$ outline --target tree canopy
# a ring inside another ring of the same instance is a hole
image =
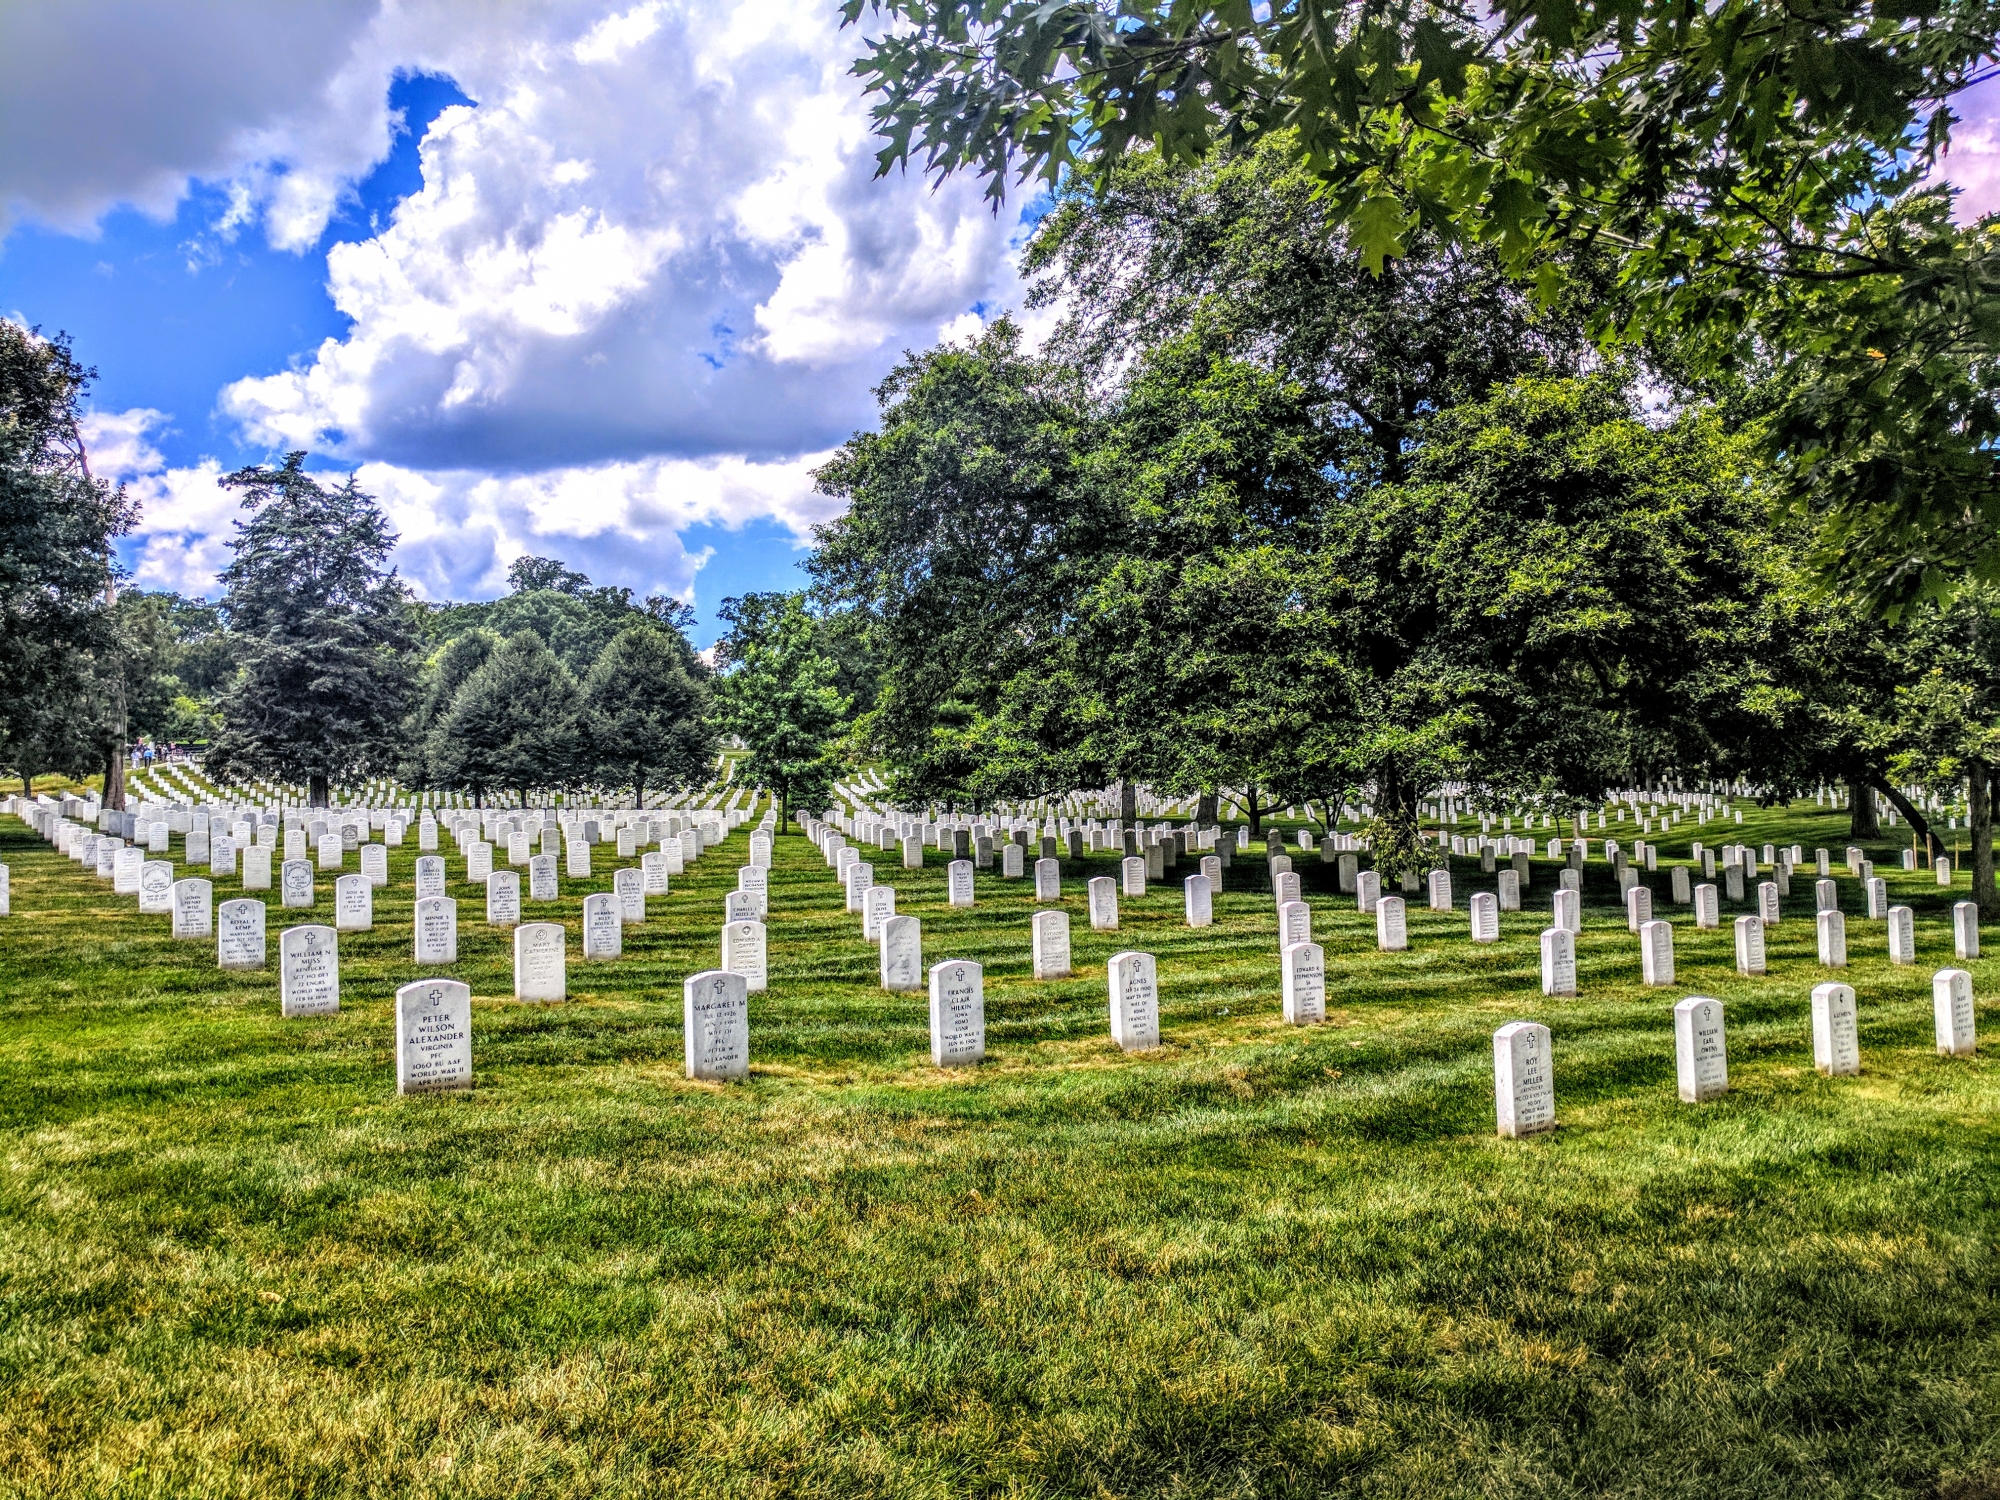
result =
[[[242,652],[240,670],[222,698],[223,723],[206,762],[219,774],[275,777],[308,783],[314,805],[325,805],[328,783],[394,768],[414,663],[415,621],[407,590],[387,561],[396,538],[379,506],[349,477],[338,486],[325,486],[304,468],[306,454],[297,451],[276,468],[249,466],[223,478],[223,486],[243,491],[250,519],[238,521],[232,560],[222,573],[225,615]]]
[[[1395,0],[1219,0],[845,0],[846,19],[886,18],[855,70],[878,97],[879,171],[913,163],[932,173],[978,172],[997,200],[1015,176],[1108,193],[1135,157],[1186,165],[1267,142],[1294,159],[1320,188],[1328,219],[1372,272],[1410,253],[1429,233],[1488,250],[1550,303],[1561,297],[1579,245],[1615,255],[1618,291],[1595,314],[1600,337],[1674,340],[1694,368],[1718,375],[1752,365],[1778,376],[1766,446],[1792,502],[1817,525],[1819,569],[1891,612],[1966,575],[2000,575],[2000,418],[1992,364],[2000,342],[2000,272],[1991,230],[1952,222],[1947,191],[1926,184],[1952,138],[1952,98],[1994,61],[2000,20],[1982,0],[1802,7],[1785,1],[1535,0],[1479,8]]]

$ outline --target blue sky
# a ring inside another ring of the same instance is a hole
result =
[[[874,415],[870,389],[903,350],[967,335],[1017,300],[1018,218],[991,216],[974,185],[872,180],[872,143],[848,64],[856,44],[824,3],[554,0],[506,11],[465,0],[329,0],[315,7],[82,0],[70,7],[0,13],[0,136],[31,142],[0,165],[0,314],[68,335],[98,375],[88,436],[96,467],[128,483],[145,508],[125,558],[141,586],[211,591],[235,507],[214,476],[304,446],[325,470],[358,469],[403,533],[398,566],[429,597],[479,598],[502,590],[505,565],[525,552],[558,557],[603,581],[691,598],[711,639],[715,604],[731,593],[798,586],[805,539],[834,503],[811,492],[810,467]],[[76,132],[59,102],[82,91],[118,101]],[[264,78],[272,54],[300,60],[281,83]],[[54,118],[66,134],[35,137]]]

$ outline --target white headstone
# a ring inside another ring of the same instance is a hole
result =
[[[646,896],[643,871],[636,867],[623,867],[613,873],[613,892],[619,904],[621,919],[626,925],[642,925],[646,918]]]
[[[1758,915],[1763,924],[1767,926],[1777,925],[1781,918],[1781,912],[1778,885],[1774,882],[1761,882],[1757,888]]]
[[[1053,858],[1043,858],[1036,861],[1034,867],[1035,897],[1036,901],[1051,901],[1060,899],[1060,862]]]
[[[1581,916],[1580,892],[1573,889],[1559,888],[1552,896],[1552,924],[1574,936],[1580,934]]]
[[[336,931],[372,931],[372,902],[373,888],[364,874],[342,875],[336,879],[334,892],[335,924]]]
[[[618,897],[610,893],[595,893],[584,898],[582,921],[582,958],[586,961],[614,959],[622,955],[622,911]]]
[[[268,890],[272,888],[272,850],[269,846],[259,845],[254,847],[246,846],[241,852],[241,882],[245,890]]]
[[[1815,902],[1816,912],[1838,909],[1838,895],[1836,882],[1830,878],[1815,881]]]
[[[284,929],[280,936],[281,1015],[286,1018],[335,1013],[339,1008],[338,939],[334,929],[319,924]]]
[[[172,934],[173,938],[206,939],[213,935],[212,907],[212,884],[208,879],[190,877],[174,882],[171,891],[172,915]]]
[[[591,845],[582,838],[573,838],[568,843],[566,849],[566,873],[571,878],[589,878],[591,874]]]
[[[1153,954],[1129,951],[1113,955],[1107,965],[1111,1031],[1114,1042],[1126,1051],[1150,1049],[1159,1046],[1159,999],[1156,962]]]
[[[1839,910],[1827,910],[1817,914],[1818,955],[1820,963],[1825,967],[1844,968],[1847,961],[1844,916]]]
[[[1090,922],[1094,931],[1114,931],[1118,930],[1118,896],[1117,883],[1111,876],[1098,876],[1088,882]]]
[[[508,836],[508,863],[513,866],[525,866],[534,853],[532,836],[524,832],[515,832]]]
[[[425,898],[416,902],[414,918],[414,961],[419,964],[449,964],[457,962],[457,904],[453,898],[438,896]]]
[[[1404,899],[1399,896],[1381,897],[1376,906],[1378,949],[1382,951],[1404,951],[1407,947],[1407,929]]]
[[[1634,885],[1624,894],[1628,920],[1628,930],[1635,933],[1641,931],[1644,925],[1653,919],[1651,890],[1641,885]]]
[[[1678,1096],[1684,1102],[1697,1104],[1727,1091],[1728,1083],[1723,1008],[1719,1001],[1706,997],[1688,997],[1674,1006],[1674,1029]]]
[[[149,861],[141,865],[138,890],[140,912],[151,914],[171,914],[173,907],[174,865],[169,861]]]
[[[1678,904],[1688,904],[1692,898],[1690,875],[1688,869],[1682,866],[1674,866],[1670,873],[1671,894],[1674,902]]]
[[[1567,929],[1557,926],[1545,930],[1541,935],[1542,991],[1545,996],[1574,996],[1577,992],[1577,979],[1574,935]]]
[[[1372,869],[1358,872],[1355,885],[1357,909],[1361,914],[1375,914],[1380,900],[1380,873]]]
[[[466,846],[466,882],[472,884],[482,884],[493,869],[493,846],[485,841],[473,841]]]
[[[507,869],[491,872],[486,881],[486,920],[488,925],[505,928],[520,924],[522,911],[519,871]]]
[[[1493,1035],[1494,1071],[1497,1127],[1501,1137],[1517,1138],[1555,1128],[1555,1120],[1550,1032],[1546,1026],[1532,1022],[1514,1022],[1501,1027]]]
[[[1187,877],[1184,882],[1184,904],[1186,925],[1193,928],[1205,928],[1211,926],[1213,921],[1212,886],[1206,875],[1196,874]]]
[[[1479,892],[1472,895],[1469,903],[1471,940],[1476,943],[1492,943],[1498,941],[1500,934],[1499,911],[1497,901],[1491,893]]]
[[[397,1094],[472,1087],[471,1000],[469,985],[456,980],[429,980],[405,985],[396,991]]]
[[[1952,880],[1951,863],[1949,859],[1939,856],[1934,863],[1934,870],[1937,886],[1949,886]]]
[[[536,902],[547,902],[559,899],[559,882],[556,856],[550,854],[532,856],[529,862],[529,900]]]
[[[228,876],[236,873],[238,846],[236,840],[225,834],[215,836],[211,839],[209,866],[211,876]]]
[[[912,991],[922,988],[924,971],[921,959],[921,927],[917,917],[905,915],[890,917],[882,924],[879,936],[879,971],[881,988],[887,991]]]
[[[344,858],[344,842],[338,833],[329,833],[321,836],[317,842],[318,867],[323,870],[337,870],[343,868]]]
[[[1139,857],[1126,857],[1121,864],[1123,883],[1123,894],[1129,897],[1141,897],[1145,894],[1147,870],[1146,861]]]
[[[240,898],[220,903],[216,915],[218,966],[224,970],[263,968],[266,962],[265,906],[262,901]]]
[[[658,850],[643,853],[640,860],[640,870],[644,893],[649,896],[663,896],[670,893],[670,876],[665,855]]]
[[[1286,902],[1280,907],[1277,920],[1280,950],[1295,943],[1312,941],[1313,937],[1310,906],[1305,902],[1295,900]]]
[[[1325,1019],[1325,977],[1323,948],[1310,940],[1287,944],[1281,951],[1281,971],[1283,1014],[1287,1023],[1297,1025],[1321,1024]]]
[[[1025,852],[1022,846],[1010,842],[1002,847],[1002,878],[1020,878],[1024,873]]]
[[[878,941],[882,922],[895,915],[896,892],[892,887],[872,885],[863,894],[863,939],[873,942]]]
[[[1642,964],[1642,982],[1649,986],[1665,986],[1674,984],[1675,971],[1672,928],[1666,921],[1655,920],[1646,922],[1640,929]]]
[[[1071,971],[1069,917],[1066,911],[1038,911],[1032,918],[1032,958],[1033,974],[1036,979],[1057,979],[1070,977]]]
[[[523,1001],[560,1001],[566,999],[566,929],[561,923],[535,922],[515,926],[513,940],[515,999]],[[496,872],[495,880],[502,874],[514,875],[510,872]]]
[[[766,992],[768,982],[767,939],[765,924],[754,920],[725,923],[721,939],[721,970],[743,976],[747,993]]]
[[[1737,971],[1744,975],[1761,975],[1767,972],[1765,925],[1760,916],[1745,915],[1736,919],[1734,925],[1736,964]]]
[[[1430,909],[1436,911],[1450,911],[1453,906],[1451,878],[1448,870],[1440,868],[1430,871],[1428,877],[1428,893]]]
[[[1890,963],[1900,965],[1914,965],[1914,914],[1910,907],[1898,905],[1890,907],[1887,914],[1887,937]]]
[[[1888,898],[1886,881],[1880,877],[1873,877],[1864,883],[1864,891],[1866,906],[1866,916],[1872,920],[1885,919],[1888,908]]]
[[[1512,869],[1499,872],[1496,883],[1497,889],[1497,904],[1500,911],[1520,911],[1520,885],[1519,878]]]
[[[1936,971],[1933,981],[1934,1018],[1937,1051],[1943,1055],[1972,1055],[1976,1049],[1975,1010],[1971,975],[1963,969],[1949,968]]]
[[[959,960],[932,965],[929,976],[931,1054],[934,1067],[951,1067],[975,1064],[983,1059],[985,1047],[983,1000],[983,970],[980,964]]]
[[[1716,886],[1710,882],[1696,885],[1693,892],[1696,924],[1697,929],[1715,929],[1719,927],[1719,894]]]
[[[418,900],[444,895],[446,890],[446,862],[441,855],[420,855],[415,864],[415,896]]]
[[[1953,924],[1955,956],[1961,961],[1977,959],[1979,955],[1979,912],[1975,903],[1967,901],[1955,903],[1953,907]]]
[[[1850,986],[1829,981],[1813,988],[1810,999],[1814,1061],[1819,1073],[1831,1076],[1853,1076],[1859,1074],[1858,1024],[1855,992]]]
[[[972,907],[975,902],[974,865],[970,859],[954,859],[947,866],[948,905],[955,907]]]
[[[873,864],[857,861],[848,865],[845,874],[846,896],[846,908],[849,912],[860,913],[865,911],[865,893],[874,883]]]
[[[741,1079],[748,1077],[748,993],[745,978],[740,974],[718,970],[699,973],[684,980],[684,1041],[686,1072],[690,1079],[720,1080]]]

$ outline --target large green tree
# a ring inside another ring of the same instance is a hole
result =
[[[436,753],[439,747],[438,732],[464,683],[489,660],[500,640],[486,630],[474,628],[464,631],[433,650],[420,673],[410,714],[403,733],[403,755],[398,774],[411,787],[426,790],[445,785]]]
[[[107,790],[115,792],[123,751],[124,724],[105,719],[93,679],[104,656],[117,649],[118,633],[110,605],[116,576],[113,542],[131,528],[136,512],[123,492],[91,477],[77,427],[92,374],[77,361],[64,339],[43,340],[37,333],[0,318],[0,762],[27,778],[44,771],[107,772]]]
[[[582,752],[592,759],[601,783],[629,786],[642,807],[648,788],[685,787],[706,782],[714,759],[717,734],[709,720],[710,704],[705,671],[698,673],[682,639],[650,624],[629,625],[601,651],[581,687]]]
[[[877,390],[883,417],[878,431],[857,435],[816,475],[819,488],[848,502],[844,515],[820,528],[807,567],[826,600],[859,614],[869,653],[882,668],[880,692],[862,731],[897,770],[897,795],[911,799],[1036,794],[1084,785],[1077,767],[1055,765],[1016,735],[998,740],[997,696],[1059,622],[1077,587],[1076,566],[1100,567],[1118,515],[1115,497],[1080,468],[1091,420],[1085,385],[1072,366],[1022,350],[1018,327],[1002,318],[970,346],[947,346],[905,359]]]
[[[761,593],[726,599],[717,613],[731,626],[716,649],[721,672],[714,689],[721,724],[743,741],[750,751],[741,774],[778,794],[782,827],[800,805],[817,811],[830,805],[853,700],[838,688],[839,664],[824,642],[825,626],[799,594]]]
[[[1428,232],[1494,249],[1511,273],[1559,296],[1568,245],[1606,246],[1619,257],[1620,296],[1602,305],[1599,333],[1677,340],[1709,372],[1764,361],[1782,377],[1766,438],[1793,500],[1819,526],[1819,565],[1890,609],[1965,572],[2000,573],[2000,381],[2000,259],[1988,228],[1954,224],[1945,194],[1922,183],[1952,137],[1952,98],[1994,60],[2000,16],[1986,0],[1801,5],[1789,0],[1523,0],[1491,7],[1394,0],[844,0],[850,23],[868,11],[888,18],[856,69],[876,94],[882,172],[914,161],[936,174],[977,171],[997,198],[1015,172],[1105,190],[1135,154],[1188,163],[1249,142],[1274,141],[1310,172],[1371,270],[1404,255]]]
[[[308,783],[312,805],[325,806],[330,782],[394,769],[415,661],[415,618],[407,589],[387,562],[396,537],[373,498],[360,491],[352,475],[336,487],[323,484],[304,468],[306,454],[295,451],[279,467],[249,466],[223,478],[223,486],[242,491],[249,519],[238,522],[232,561],[222,572],[223,607],[240,654],[239,672],[221,700],[224,726],[211,745],[205,764],[218,776],[267,776]]]
[[[466,791],[478,797],[500,788],[517,794],[569,785],[586,778],[593,766],[582,757],[577,683],[564,664],[535,633],[523,630],[500,644],[462,684],[433,733],[429,760],[439,785]]]

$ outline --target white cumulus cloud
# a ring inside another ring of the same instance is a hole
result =
[[[394,143],[388,91],[399,72],[445,75],[474,103],[444,109],[419,142],[422,184],[370,238],[330,248],[326,288],[350,327],[276,370],[249,371],[217,393],[216,407],[253,451],[303,449],[357,468],[401,528],[403,570],[427,593],[491,592],[523,551],[556,552],[612,581],[681,593],[691,589],[704,554],[681,543],[688,525],[775,522],[799,537],[828,510],[806,470],[874,415],[870,390],[902,351],[977,331],[984,313],[1018,301],[1016,220],[991,214],[975,181],[874,180],[874,141],[851,65],[862,43],[828,0],[358,0],[309,8],[204,0],[77,0],[95,40],[0,7],[0,122],[84,81],[164,79],[154,97],[128,99],[62,162],[0,164],[0,202],[8,212],[80,230],[116,201],[166,213],[194,177],[228,188],[216,232],[313,254],[332,211]],[[125,466],[148,508],[134,564],[142,580],[201,588],[220,562],[237,502],[213,485],[219,461],[168,469],[142,458],[148,431],[204,414],[140,412],[97,417],[100,460]],[[249,65],[251,56],[289,58],[284,70]]]

